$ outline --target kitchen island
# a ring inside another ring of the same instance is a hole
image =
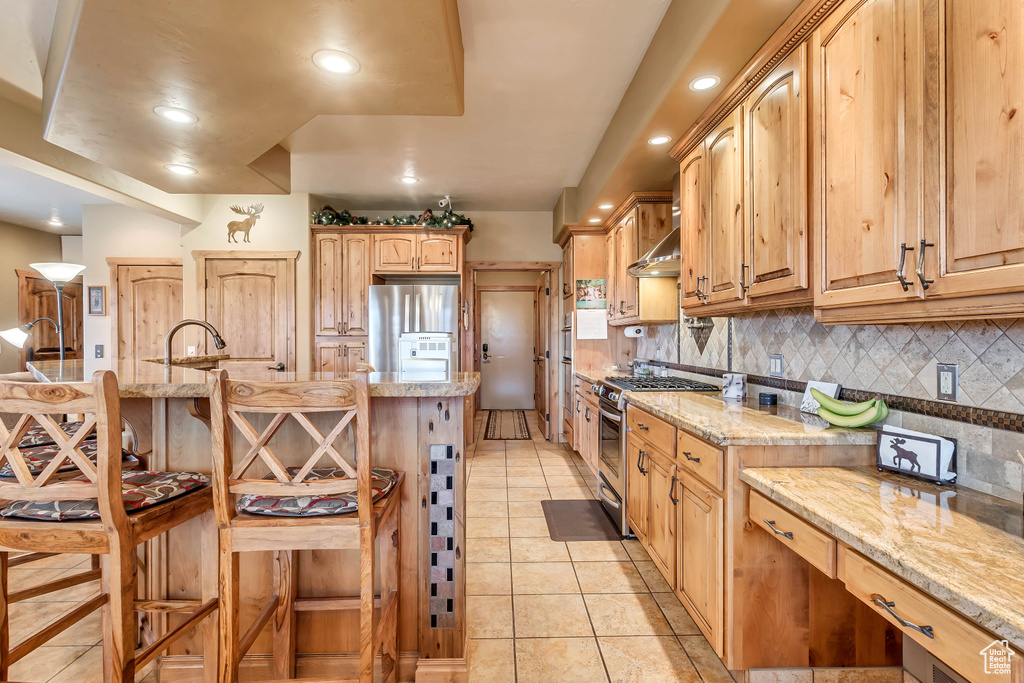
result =
[[[479,373],[459,373],[449,382],[399,382],[394,374],[369,374],[372,463],[405,472],[407,479],[402,490],[398,676],[400,680],[465,680],[465,461],[466,432],[463,423],[463,400],[479,388]],[[207,374],[204,370],[139,361],[72,360],[30,363],[29,368],[38,381],[85,381],[97,370],[112,370],[117,374],[122,404],[122,416],[132,435],[130,448],[151,470],[212,472]],[[358,667],[357,612],[299,612],[297,620],[297,676],[353,677]],[[143,586],[147,599],[199,599],[200,522],[196,520],[176,528],[148,544]],[[357,551],[301,551],[298,563],[298,596],[303,597],[337,597],[358,595],[359,564]],[[271,594],[273,570],[271,553],[253,553],[241,561],[241,621],[245,629]],[[193,636],[183,638],[159,662],[161,681],[201,680],[202,633]],[[309,437],[297,422],[287,421],[271,442],[285,466],[300,465],[309,452]],[[270,628],[261,633],[241,665],[242,679],[270,678],[272,670]],[[239,379],[274,381],[343,379],[345,374],[263,372],[233,376]],[[430,477],[431,462],[444,459],[452,470],[451,477]],[[158,636],[166,620],[176,615],[157,615],[149,625]],[[312,420],[324,432],[334,425],[328,413],[322,422]],[[244,439],[236,439],[236,460],[245,454]],[[268,419],[253,415],[253,426],[262,430]],[[452,548],[437,553],[433,566],[430,558],[435,547]],[[296,446],[294,457],[289,457],[289,443]],[[349,447],[339,439],[341,453]]]

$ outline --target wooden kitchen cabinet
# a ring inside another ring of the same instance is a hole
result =
[[[415,268],[417,235],[406,234],[398,235],[373,235],[373,271],[398,272],[413,272]]]
[[[708,249],[705,216],[706,203],[704,197],[704,148],[701,143],[680,163],[680,177],[681,193],[680,197],[682,257],[680,283],[682,300],[681,304],[684,309],[690,309],[703,304],[706,293],[704,282]]]
[[[677,278],[636,278],[627,273],[628,268],[672,231],[671,210],[671,196],[664,193],[633,193],[613,212],[607,224],[607,289],[609,322],[613,325],[628,325],[661,322],[674,322],[678,317]]]
[[[646,548],[648,544],[648,506],[649,486],[647,476],[648,471],[644,465],[644,443],[636,439],[631,439],[627,436],[626,448],[625,477],[625,484],[626,492],[625,497],[627,522],[630,528]]]
[[[368,304],[370,280],[370,236],[358,234],[316,234],[314,242],[314,327],[316,336],[365,336],[368,332]]]
[[[575,285],[573,269],[573,242],[570,238],[563,249],[561,279],[562,277],[562,296],[566,299],[573,297]]]
[[[723,498],[688,474],[682,471],[679,475],[679,495],[677,528],[680,541],[678,545],[676,592],[713,648],[718,652],[723,650],[724,590],[724,533]]]
[[[459,272],[459,247],[461,238],[453,235],[424,234],[417,236],[417,257],[416,270],[420,272]]]
[[[321,341],[314,344],[314,372],[335,373],[356,372],[358,364],[366,362],[367,341],[337,341],[325,342]]]
[[[655,450],[645,451],[650,455],[645,460],[646,478],[648,486],[647,530],[649,555],[669,583],[673,585],[676,568],[678,500],[675,496],[677,477],[677,466],[672,458],[667,457]]]
[[[461,235],[441,235],[434,233],[425,234],[373,235],[373,272],[401,273],[406,272],[460,272]]]
[[[705,144],[707,180],[707,206],[706,219],[707,229],[706,280],[705,301],[709,304],[718,304],[743,299],[741,280],[744,226],[743,187],[743,107],[738,107],[708,135]]]
[[[368,335],[369,301],[371,240],[369,235],[347,234],[342,236],[343,276],[341,297],[342,335]]]

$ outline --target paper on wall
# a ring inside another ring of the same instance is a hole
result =
[[[576,326],[577,324],[576,337],[579,340],[603,340],[608,338],[607,317],[605,309],[578,309],[576,312]]]

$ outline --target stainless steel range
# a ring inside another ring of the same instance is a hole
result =
[[[630,535],[626,518],[625,496],[627,471],[626,454],[626,428],[623,420],[624,408],[623,391],[685,391],[708,392],[720,391],[720,387],[707,383],[676,377],[608,377],[594,388],[599,398],[600,425],[599,496],[606,510],[618,526],[624,536]]]

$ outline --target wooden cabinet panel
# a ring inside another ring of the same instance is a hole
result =
[[[562,267],[561,275],[562,279],[562,292],[563,298],[569,298],[573,296],[575,285],[573,270],[573,244],[574,240],[570,239],[563,250]]]
[[[648,484],[646,473],[646,467],[642,467],[642,456],[643,442],[636,440],[627,439],[625,470],[626,492],[625,498],[627,521],[634,534],[646,545],[647,544]]]
[[[458,250],[460,237],[443,235],[426,234],[417,236],[416,253],[416,270],[422,272],[459,272]]]
[[[627,429],[629,433],[634,433],[637,439],[658,450],[670,458],[675,455],[676,447],[676,427],[632,405],[627,405],[626,414]]]
[[[707,288],[707,303],[712,304],[733,301],[743,298],[743,290],[740,284],[740,273],[743,256],[744,212],[743,205],[743,109],[739,107],[707,136],[705,145],[707,164],[707,275],[710,279]]]
[[[596,405],[584,399],[582,404],[583,418],[582,427],[584,432],[582,442],[581,456],[593,473],[597,476],[600,444],[600,417]]]
[[[613,319],[633,317],[639,315],[638,304],[638,280],[627,275],[627,268],[639,258],[638,247],[638,241],[637,210],[633,210],[621,220],[614,230],[615,267],[614,271],[616,279],[616,298],[610,301],[614,308]]]
[[[724,489],[724,453],[717,448],[684,431],[679,429],[677,443],[677,460],[682,468],[699,477],[707,484],[720,491]]]
[[[678,479],[682,485],[680,495],[678,529],[680,535],[677,580],[677,592],[700,629],[719,655],[723,652],[724,577],[723,570],[724,555],[723,542],[723,499],[691,476],[681,472]]]
[[[675,492],[677,479],[676,474],[677,469],[674,462],[658,453],[651,451],[645,461],[648,483],[648,552],[670,585],[674,585],[677,548],[676,530],[678,513]]]
[[[582,456],[584,449],[584,441],[586,430],[583,409],[583,403],[582,392],[578,384],[574,393],[574,408],[573,412],[574,426],[574,440],[572,444],[574,450]]]
[[[688,308],[702,304],[707,291],[703,281],[707,266],[708,250],[705,218],[704,185],[703,171],[704,165],[704,148],[701,144],[680,164],[681,193],[680,198],[681,222],[682,256],[681,282],[683,307]]]
[[[806,69],[805,47],[801,46],[783,61],[748,98],[746,108],[746,193],[749,215],[746,234],[743,280],[749,298],[803,289],[808,286],[807,183],[807,116],[803,92]]]
[[[764,529],[779,541],[791,549],[830,578],[836,578],[836,567],[837,545],[834,539],[795,515],[755,491],[751,491],[749,501],[749,513],[751,521]]]
[[[366,362],[367,341],[332,341],[330,342],[316,342],[314,346],[314,371],[326,373],[342,373],[358,371],[357,365]]]
[[[418,235],[406,234],[399,235],[374,235],[373,240],[373,270],[388,272],[411,272],[415,270],[415,263]]]
[[[346,234],[342,239],[343,268],[341,333],[347,335],[368,335],[368,304],[370,280],[370,235]]]
[[[616,252],[616,245],[615,232],[614,230],[605,237],[606,245],[606,256],[607,260],[606,271],[606,298],[607,302],[606,315],[611,320],[618,317],[618,303],[620,300],[620,278],[617,271],[618,263]]]
[[[344,319],[343,304],[342,300],[344,259],[343,255],[342,236],[338,234],[316,234],[314,240],[313,280],[314,288],[314,327],[316,335],[335,335],[342,334],[342,326]]]

